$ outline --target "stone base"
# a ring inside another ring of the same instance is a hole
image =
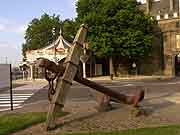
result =
[[[95,107],[98,112],[104,112],[111,111],[113,108],[111,104],[105,104],[103,105],[99,105],[96,107]]]
[[[143,107],[139,106],[137,107],[133,107],[131,111],[132,118],[133,117],[146,116],[148,116],[151,112],[152,111]]]
[[[95,107],[97,111],[101,112],[108,111],[112,110],[112,105],[110,103],[110,97],[102,93],[96,91],[92,91],[93,96],[94,96],[97,103],[97,106]]]

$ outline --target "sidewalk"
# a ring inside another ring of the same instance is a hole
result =
[[[128,76],[117,77],[113,77],[114,82],[115,81],[122,80],[163,80],[172,79],[176,77],[168,76],[158,76],[152,75],[154,76],[149,76],[138,75],[136,76],[137,75],[133,76],[128,75],[130,76],[126,75]],[[89,77],[86,79],[93,80],[98,80],[107,81],[111,81],[110,76],[101,76],[97,77]]]
[[[21,84],[25,84],[25,85],[18,87],[12,89],[14,90],[27,90],[31,89],[34,90],[38,90],[43,88],[48,85],[48,82],[45,80],[15,80],[17,81],[13,81],[13,83]]]

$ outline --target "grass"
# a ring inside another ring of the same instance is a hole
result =
[[[8,134],[16,132],[22,129],[24,129],[33,125],[36,124],[43,122],[46,120],[46,114],[48,113],[42,112],[33,112],[31,113],[20,113],[8,114],[0,115],[0,135],[8,135]],[[63,116],[68,113],[62,112],[60,113],[58,113],[57,116]]]
[[[132,129],[121,131],[112,132],[106,133],[105,132],[103,133],[104,132],[92,133],[79,133],[65,134],[68,135],[180,135],[180,125],[172,125],[174,126],[170,125],[172,126],[168,126],[153,128],[146,128],[136,129]],[[57,135],[61,135],[63,134],[59,134]]]

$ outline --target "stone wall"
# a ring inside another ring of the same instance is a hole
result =
[[[177,49],[176,44],[176,35],[180,33],[180,29],[179,6],[179,0],[162,0],[155,2],[152,1],[154,0],[147,0],[149,1],[148,5],[147,3],[140,5],[140,9],[154,17],[158,22],[158,26],[159,26],[161,33],[160,31],[158,36],[156,35],[153,41],[153,54],[148,63],[146,62],[142,65],[141,69],[141,73],[147,73],[151,71],[152,71],[152,74],[161,74],[169,76],[174,76],[175,74],[175,57],[180,51]],[[151,70],[148,71],[147,68]]]

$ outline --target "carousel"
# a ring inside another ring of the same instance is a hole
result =
[[[51,61],[56,62],[57,62],[62,59],[66,57],[68,53],[71,46],[71,43],[70,43],[64,39],[62,35],[62,31],[60,31],[60,35],[57,40],[56,40],[51,44],[43,48],[42,48],[35,50],[30,50],[26,51],[26,61],[23,62],[18,66],[22,69],[23,73],[23,79],[40,79],[44,78],[43,71],[43,69],[41,69],[35,66],[35,61],[39,58],[45,58]]]

